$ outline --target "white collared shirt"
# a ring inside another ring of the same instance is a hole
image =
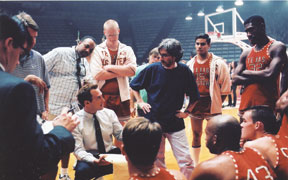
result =
[[[94,123],[93,114],[87,113],[83,109],[79,111],[73,116],[77,116],[80,123],[75,129],[72,133],[74,137],[75,141],[75,148],[74,153],[78,160],[80,160],[92,163],[96,158],[92,154],[87,152],[86,150],[98,150],[97,146],[95,130]],[[104,109],[96,112],[96,116],[99,122],[101,130],[106,151],[107,152],[114,148],[112,135],[118,140],[122,140],[122,130],[123,128],[118,119],[114,111],[109,109],[104,108]]]

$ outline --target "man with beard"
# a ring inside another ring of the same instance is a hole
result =
[[[75,111],[79,110],[78,104],[76,96],[77,95],[77,91],[81,88],[83,79],[89,71],[88,67],[88,63],[84,57],[89,56],[93,51],[96,45],[93,37],[85,36],[80,41],[77,46],[69,47],[64,47],[56,48],[49,52],[43,56],[50,79],[50,92],[49,103],[50,113],[48,119],[53,119],[56,115],[60,114],[62,107],[69,107]],[[62,162],[62,167],[60,175],[60,179],[69,180],[68,171],[69,156],[67,157],[63,157]]]
[[[137,104],[142,108],[146,118],[153,122],[157,122],[161,125],[163,132],[162,139],[157,157],[156,166],[165,168],[165,159],[164,155],[165,151],[165,139],[168,139],[172,148],[175,157],[180,167],[180,171],[185,175],[187,179],[191,176],[192,171],[194,167],[190,154],[189,147],[187,140],[183,118],[187,118],[199,96],[198,89],[192,71],[185,65],[179,62],[183,54],[183,51],[180,42],[175,39],[164,39],[160,44],[158,48],[161,58],[161,62],[157,62],[150,65],[139,73],[131,82],[130,85],[137,100]],[[184,113],[180,111],[183,105],[184,97],[185,94],[190,97],[190,102]],[[148,103],[145,103],[141,97],[139,91],[142,89],[146,89],[148,96]]]
[[[239,144],[241,136],[241,127],[237,119],[230,115],[219,115],[210,119],[207,124],[206,129],[206,145],[209,150],[212,154],[217,154],[218,156],[203,162],[198,165],[194,170],[192,174],[192,180],[223,180],[223,179],[227,180],[238,179],[242,180],[247,179],[269,179],[273,180],[275,178],[275,174],[272,169],[269,165],[263,158],[261,154],[255,149],[249,148],[241,149]]]
[[[253,47],[246,50],[241,54],[240,58],[239,63],[235,71],[235,74],[232,79],[235,85],[245,85],[241,98],[240,106],[239,109],[241,115],[243,110],[249,107],[257,105],[267,105],[273,109],[275,109],[275,103],[279,97],[279,78],[280,72],[282,72],[281,87],[281,95],[287,88],[287,63],[286,46],[281,42],[270,38],[266,35],[264,19],[260,16],[252,16],[244,22],[245,31],[247,32],[247,36],[249,40]]]

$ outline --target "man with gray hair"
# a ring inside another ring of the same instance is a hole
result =
[[[143,70],[131,81],[130,85],[137,100],[137,102],[144,112],[146,118],[153,122],[157,122],[161,125],[163,132],[162,139],[157,157],[156,164],[159,167],[165,167],[165,159],[164,155],[165,151],[165,137],[169,140],[171,146],[175,157],[180,167],[181,172],[189,179],[190,176],[194,167],[190,154],[189,147],[185,131],[184,118],[187,118],[199,96],[198,89],[192,72],[187,66],[179,62],[183,54],[183,50],[179,41],[175,39],[164,39],[160,44],[158,48],[161,58],[161,62],[157,62],[152,64]],[[185,94],[190,97],[189,104],[184,113],[180,111],[182,108]],[[144,102],[139,93],[140,89],[146,89],[148,96],[148,103]]]

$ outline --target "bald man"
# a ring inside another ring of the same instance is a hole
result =
[[[110,19],[105,22],[103,27],[106,40],[102,43],[96,46],[91,58],[91,71],[93,76],[97,82],[105,100],[105,107],[114,110],[118,117],[121,124],[124,125],[126,121],[130,119],[130,98],[128,78],[135,75],[136,67],[136,58],[133,51],[131,47],[124,44],[119,41],[120,29],[118,23],[114,20]]]
[[[237,119],[232,116],[228,115],[219,115],[210,119],[207,124],[206,131],[206,145],[210,152],[219,155],[197,165],[192,174],[192,179],[195,180],[216,180],[248,179],[252,178],[257,179],[275,179],[275,174],[272,169],[267,162],[263,159],[261,153],[255,149],[249,148],[241,149],[239,144],[241,135],[241,127]]]

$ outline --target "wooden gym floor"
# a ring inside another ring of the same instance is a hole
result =
[[[165,155],[167,168],[170,169],[174,169],[179,170],[177,163],[173,155],[172,150],[168,141],[167,140],[166,146],[166,150]],[[205,132],[203,128],[203,133],[201,141],[202,142],[202,146],[200,156],[200,162],[204,161],[211,158],[213,156],[206,147],[205,136]],[[192,132],[191,127],[190,118],[186,118],[185,120],[186,132],[188,139],[190,147],[191,147],[192,139]],[[74,179],[74,175],[75,171],[73,170],[73,166],[76,161],[76,159],[74,155],[72,154],[70,155],[69,170],[69,177],[70,175],[71,179]],[[224,108],[223,110],[223,114],[229,114],[239,119],[237,114],[238,112],[238,108]],[[108,176],[104,176],[104,180],[113,180],[113,175],[106,175]],[[204,129],[206,126],[206,119],[204,122]],[[59,162],[59,169],[61,167]],[[58,176],[57,174],[57,178],[58,180]]]

